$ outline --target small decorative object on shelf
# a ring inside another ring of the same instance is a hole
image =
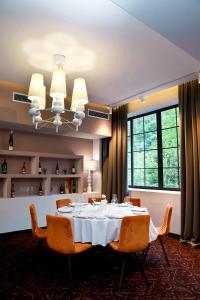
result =
[[[72,166],[71,173],[73,174],[77,173],[76,172],[75,166]]]
[[[40,174],[41,176],[42,172],[41,163],[39,162],[38,170],[38,174]]]
[[[64,183],[64,188],[65,194],[68,194],[69,192],[69,180],[66,180]]]
[[[47,168],[42,168],[42,171],[45,176],[47,172]]]
[[[14,184],[12,184],[11,187],[11,198],[14,198],[15,197],[15,193]]]
[[[41,197],[43,194],[42,184],[40,182],[38,193]]]
[[[64,194],[64,187],[62,183],[60,186],[60,194]]]
[[[59,175],[59,167],[57,162],[55,173],[57,175]]]
[[[66,175],[67,173],[67,169],[65,169],[67,168],[63,169],[63,174]]]
[[[72,180],[72,193],[76,193],[76,184],[75,180]]]
[[[13,142],[13,132],[11,129],[10,134],[9,140],[8,147],[9,150],[13,150],[14,149]]]
[[[21,170],[21,174],[26,174],[27,173],[26,168],[26,162],[24,160],[23,165]]]
[[[7,162],[5,158],[2,164],[2,174],[7,174]]]

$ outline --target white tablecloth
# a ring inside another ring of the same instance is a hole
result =
[[[125,216],[148,214],[147,209],[143,208],[134,207],[129,205],[125,207],[126,206],[120,205],[107,205],[103,204],[97,205],[76,205],[72,207],[66,207],[66,213],[65,208],[61,209],[63,212],[57,210],[57,214],[71,219],[73,227],[74,235],[74,241],[83,243],[88,242],[92,243],[92,245],[100,245],[105,246],[112,241],[116,241],[119,240],[119,236],[122,219]],[[150,242],[157,239],[158,232],[151,219],[150,221],[149,236]]]

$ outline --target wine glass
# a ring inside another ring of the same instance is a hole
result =
[[[111,204],[117,204],[118,202],[117,198],[117,194],[114,194],[112,195]]]

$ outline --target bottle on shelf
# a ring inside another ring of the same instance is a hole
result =
[[[8,149],[10,150],[13,150],[14,149],[13,138],[13,132],[11,129],[10,134],[8,145]]]
[[[14,198],[15,197],[15,193],[14,184],[12,184],[11,187],[11,198]]]
[[[27,173],[26,168],[26,162],[24,160],[23,165],[21,170],[21,174],[26,174]]]
[[[73,164],[71,171],[72,174],[75,174],[76,173],[76,169],[74,165]]]
[[[60,194],[64,194],[64,187],[62,183],[60,186]]]
[[[38,174],[42,175],[40,174],[42,174],[42,169],[40,161],[39,163],[38,170]]]
[[[42,196],[43,194],[42,184],[40,183],[38,192],[39,196]]]
[[[2,164],[2,174],[7,174],[7,162],[5,158]]]
[[[76,193],[76,181],[74,180],[72,180],[72,193]]]
[[[57,162],[55,173],[57,175],[59,175],[59,167]]]

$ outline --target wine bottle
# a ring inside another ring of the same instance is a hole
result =
[[[76,172],[75,166],[72,166],[71,173],[73,174],[77,173]]]
[[[13,150],[14,149],[13,140],[13,132],[11,129],[10,134],[9,141],[8,145],[9,143],[8,148],[9,150]]]
[[[2,174],[7,174],[7,163],[5,158],[2,164]]]
[[[15,197],[15,193],[14,184],[12,184],[11,187],[11,198],[14,198]]]
[[[76,183],[74,179],[72,182],[72,193],[76,193]]]
[[[42,184],[40,182],[38,193],[41,197],[43,194]]]
[[[40,161],[39,163],[38,170],[38,174],[42,174],[42,169]]]
[[[27,173],[26,168],[26,162],[23,162],[23,165],[21,171],[22,174],[26,174]]]
[[[64,187],[62,183],[60,186],[60,194],[64,194]]]
[[[55,173],[57,174],[55,175],[59,175],[59,167],[57,162]]]

